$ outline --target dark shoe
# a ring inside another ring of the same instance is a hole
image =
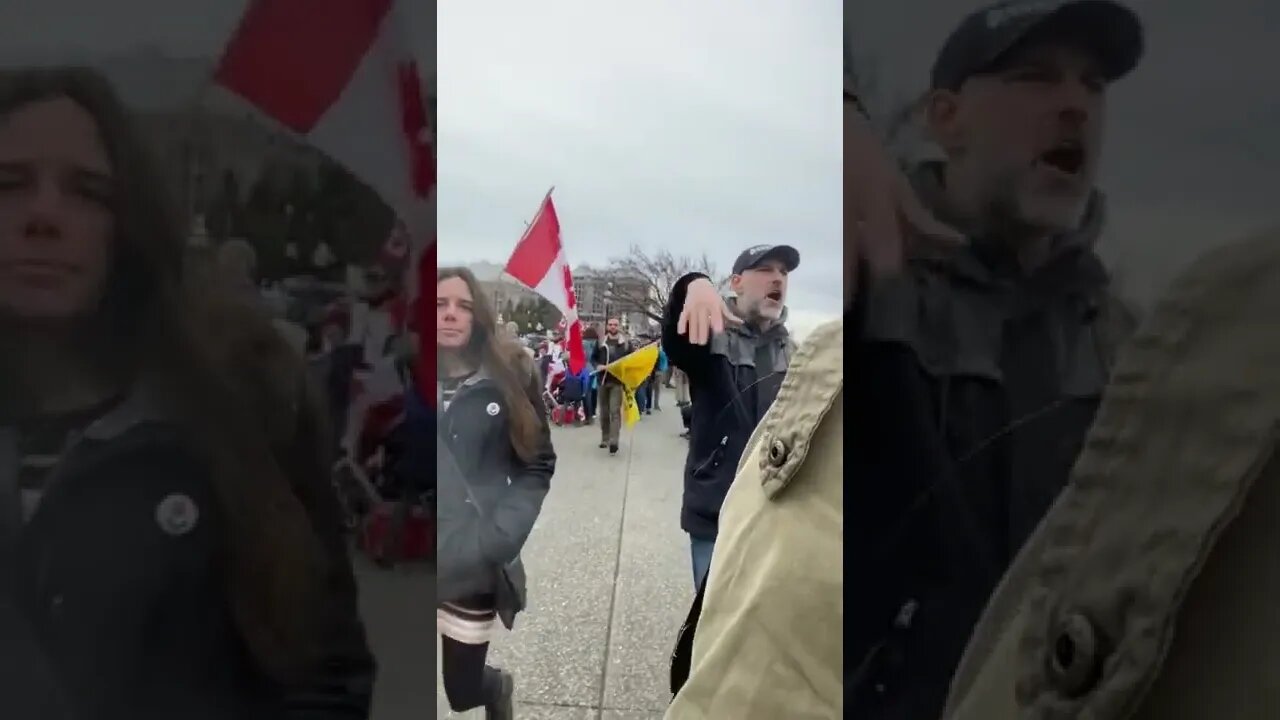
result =
[[[485,706],[485,720],[513,720],[514,716],[513,700],[514,688],[513,676],[505,670],[499,670],[500,678],[500,686],[497,698],[491,703]]]
[[[602,440],[599,444],[599,448],[603,448],[607,447],[607,442],[603,441]]]
[[[620,447],[616,444],[612,444],[608,446],[610,455],[616,455]]]

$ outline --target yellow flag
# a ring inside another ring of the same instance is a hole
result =
[[[631,426],[639,419],[640,415],[635,395],[637,388],[651,375],[659,357],[659,343],[651,343],[605,366],[606,370],[617,378],[624,385],[623,410],[623,418],[626,425]]]

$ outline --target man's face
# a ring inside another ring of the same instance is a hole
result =
[[[785,303],[788,278],[788,270],[782,261],[775,259],[767,259],[731,279],[731,288],[737,296],[737,305],[739,310],[750,318],[761,318],[775,322],[781,318]]]
[[[929,123],[957,171],[950,176],[962,178],[973,186],[957,190],[976,200],[985,220],[996,219],[1036,231],[1059,232],[1077,227],[1094,184],[1101,150],[1105,100],[1105,80],[1096,58],[1072,44],[1057,42],[1042,42],[1014,51],[994,73],[969,78],[959,92],[935,91],[929,106]]]
[[[608,335],[615,336],[620,332],[620,323],[618,319],[609,319],[606,326],[606,331]]]

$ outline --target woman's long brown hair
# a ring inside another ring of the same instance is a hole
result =
[[[527,354],[517,342],[502,338],[496,333],[497,318],[478,281],[471,271],[462,267],[438,268],[437,284],[452,278],[460,279],[465,283],[472,298],[472,325],[469,343],[463,351],[465,360],[470,367],[485,369],[494,379],[508,407],[510,442],[517,456],[526,461],[531,461],[537,451],[540,423],[544,422],[538,408],[542,403],[533,363]]]
[[[115,184],[111,202],[114,221],[111,274],[97,314],[82,326],[80,349],[99,359],[99,370],[125,388],[141,380],[156,386],[170,416],[183,426],[194,449],[207,463],[223,520],[222,555],[228,603],[245,643],[265,675],[287,682],[310,670],[319,659],[318,629],[330,567],[316,531],[275,451],[296,416],[281,420],[261,413],[269,400],[285,400],[295,413],[313,412],[312,404],[295,390],[302,371],[267,367],[264,357],[245,357],[245,351],[280,356],[269,320],[230,294],[187,277],[184,227],[128,113],[107,81],[94,71],[81,68],[52,68],[0,72],[0,119],[32,103],[68,98],[93,117],[110,161]],[[0,399],[21,398],[20,372],[0,372]],[[264,397],[261,387],[272,372],[279,383]]]

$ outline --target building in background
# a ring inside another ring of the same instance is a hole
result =
[[[631,334],[649,333],[653,321],[646,312],[646,308],[653,309],[649,283],[644,278],[622,275],[612,271],[599,270],[583,265],[573,270],[574,286],[580,316],[586,324],[602,324],[611,316],[620,318]]]
[[[502,315],[506,308],[526,302],[536,302],[539,296],[505,273],[502,265],[488,262],[476,262],[466,266],[476,277],[495,313]]]
[[[585,324],[603,326],[609,316],[619,317],[630,334],[636,335],[655,331],[656,323],[645,313],[645,305],[637,299],[649,297],[649,283],[642,278],[621,276],[613,272],[593,269],[588,266],[581,266],[573,271],[575,293],[580,317]],[[475,275],[493,309],[506,320],[510,309],[523,303],[540,302],[540,296],[504,272],[503,265],[481,261],[465,265]],[[548,330],[554,324],[546,324]]]
[[[146,48],[135,53],[96,59],[87,63],[103,73],[135,116],[157,160],[161,174],[188,219],[198,216],[215,200],[228,173],[235,178],[243,203],[251,187],[268,171],[278,172],[280,177],[271,179],[283,189],[298,170],[314,179],[325,159],[322,154],[265,124],[238,105],[224,100],[209,83],[217,58],[179,58]]]

